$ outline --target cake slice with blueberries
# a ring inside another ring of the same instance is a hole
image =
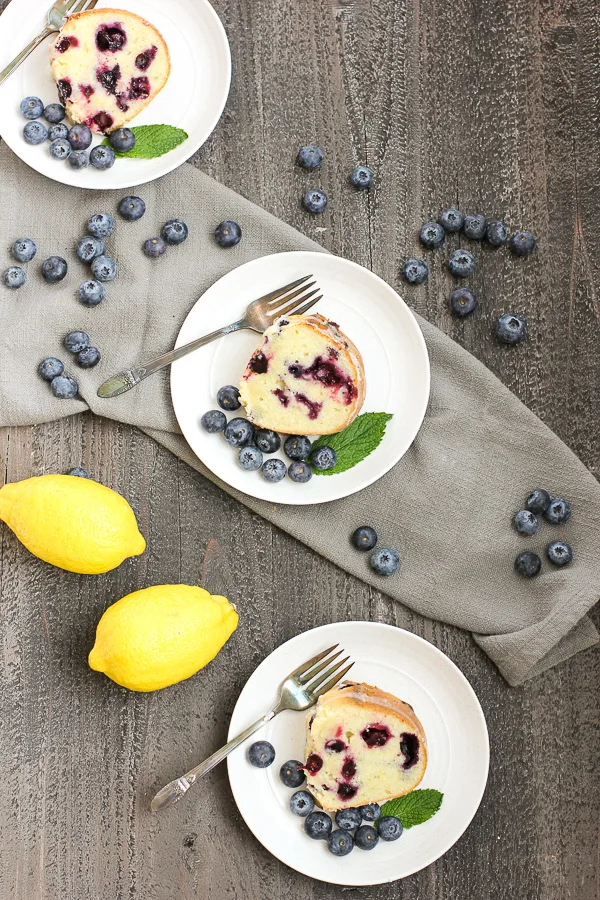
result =
[[[322,809],[329,811],[383,802],[406,794],[415,789],[423,778],[427,764],[427,750],[424,730],[412,707],[394,696],[370,685],[345,682],[322,695],[308,720],[305,767],[308,787]]]
[[[72,122],[85,124],[93,131],[107,134],[123,126],[146,107],[165,85],[170,73],[170,60],[168,48],[162,36],[154,26],[136,14],[116,9],[97,9],[70,16],[51,47],[51,70],[57,84],[59,98]]]

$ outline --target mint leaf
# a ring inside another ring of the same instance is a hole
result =
[[[379,412],[377,413],[365,413],[359,416],[344,430],[336,434],[323,436],[317,439],[312,445],[313,449],[326,445],[332,448],[337,453],[337,464],[332,468],[325,471],[314,470],[314,474],[321,475],[333,475],[346,471],[359,463],[374,451],[380,443],[384,435],[387,423],[392,418],[391,414]]]
[[[381,814],[394,816],[400,819],[405,829],[421,824],[434,816],[440,808],[444,795],[435,789],[423,789],[413,791],[405,796],[388,801],[382,806]]]
[[[132,150],[125,152],[114,151],[117,158],[127,158],[150,159],[162,156],[175,148],[188,138],[188,134],[182,129],[169,125],[160,124],[156,125],[135,126],[131,129],[136,136],[136,143]],[[107,137],[102,144],[111,145]]]

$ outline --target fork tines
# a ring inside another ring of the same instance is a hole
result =
[[[66,17],[86,11],[88,9],[96,7],[97,0],[73,0],[73,3],[69,6],[67,11],[65,14]]]
[[[306,312],[322,298],[315,281],[310,281],[313,275],[308,275],[262,297],[261,301],[267,303],[269,317],[273,319],[280,316],[288,314],[301,315]],[[315,289],[310,291],[310,287]],[[297,304],[305,304],[300,306]]]
[[[316,656],[298,668],[293,674],[304,688],[314,696],[319,697],[337,684],[353,666],[353,662],[342,668],[350,659],[349,655],[339,660],[340,655],[345,651],[336,648],[340,645],[336,644]]]

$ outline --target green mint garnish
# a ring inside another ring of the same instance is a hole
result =
[[[381,811],[382,816],[394,816],[400,819],[405,829],[425,822],[434,816],[440,808],[444,795],[435,789],[424,789],[422,790],[415,790],[405,796],[391,800],[383,804]]]
[[[317,439],[312,445],[313,449],[326,445],[332,448],[337,453],[337,464],[332,468],[325,471],[314,470],[315,475],[334,475],[348,470],[363,460],[375,450],[380,443],[384,435],[387,423],[393,415],[382,412],[378,413],[365,413],[359,416],[344,430],[336,434],[323,436]]]
[[[182,129],[169,125],[160,124],[156,125],[135,126],[131,129],[136,137],[136,143],[132,150],[125,152],[114,151],[117,158],[153,159],[162,156],[175,148],[188,138],[188,134]],[[111,145],[107,137],[102,143]]]

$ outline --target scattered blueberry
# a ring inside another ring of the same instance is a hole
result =
[[[552,524],[561,524],[567,522],[571,516],[571,506],[569,502],[561,498],[553,498],[544,513],[545,518]]]
[[[54,395],[59,399],[70,399],[76,396],[78,389],[78,383],[72,378],[64,374],[53,378],[51,385],[51,389]]]
[[[224,430],[224,437],[228,443],[235,447],[244,447],[252,441],[254,434],[254,429],[251,423],[247,420],[240,417],[236,417],[228,422]]]
[[[60,124],[66,116],[66,110],[60,103],[52,103],[45,107],[43,114],[46,121],[52,125]]]
[[[519,510],[514,518],[514,524],[517,531],[522,535],[531,536],[537,533],[539,529],[539,521],[536,515],[529,510]]]
[[[378,821],[376,827],[379,835],[382,840],[389,842],[399,839],[404,830],[402,822],[396,816],[383,816]]]
[[[222,432],[224,430],[227,423],[227,419],[223,412],[219,410],[209,410],[201,416],[201,424],[204,430],[211,434]]]
[[[400,558],[398,553],[392,549],[388,548],[379,548],[372,553],[370,561],[371,566],[376,573],[383,576],[388,576],[392,575],[398,570],[400,563]]]
[[[279,483],[285,476],[287,471],[285,463],[280,459],[276,458],[272,458],[266,460],[263,464],[261,471],[263,476],[268,483]]]
[[[31,96],[22,100],[20,104],[20,110],[22,115],[26,118],[31,120],[39,118],[44,113],[44,106],[40,98]]]
[[[413,284],[422,284],[428,277],[428,268],[426,264],[423,260],[415,258],[408,258],[404,263],[401,270],[403,276],[408,283]]]
[[[48,129],[48,140],[52,142],[56,140],[67,140],[68,136],[68,127],[63,123],[51,125]],[[70,143],[69,148],[70,150]]]
[[[89,307],[97,306],[105,298],[105,287],[99,282],[91,279],[80,284],[77,293],[78,298],[81,303]]]
[[[298,461],[307,459],[311,451],[311,443],[308,437],[302,436],[291,435],[284,441],[284,450],[286,454],[290,459]]]
[[[263,461],[263,453],[255,446],[245,446],[240,449],[238,456],[238,463],[241,468],[247,471],[256,471],[261,468]]]
[[[526,501],[526,508],[532,512],[538,514],[545,512],[549,505],[551,499],[550,495],[546,490],[540,489],[535,489],[528,497]]]
[[[373,182],[374,174],[371,167],[359,165],[352,172],[350,176],[350,183],[357,189],[362,190],[370,188]]]
[[[304,461],[297,460],[291,463],[288,469],[288,475],[291,480],[297,483],[306,483],[311,479],[313,474],[312,469],[308,463]]]
[[[105,213],[99,213],[92,216],[88,221],[87,225],[89,233],[95,237],[101,239],[103,239],[109,236],[114,232],[115,226],[115,221],[112,215]]]
[[[103,242],[97,238],[90,235],[87,235],[80,239],[76,247],[76,255],[82,262],[90,263],[96,258],[103,255],[105,247]]]
[[[450,305],[453,313],[459,317],[465,317],[471,314],[477,309],[478,303],[477,298],[474,292],[467,288],[462,287],[452,291],[450,295]]]
[[[337,463],[337,454],[330,446],[320,446],[312,451],[309,460],[312,467],[318,471],[326,471],[332,469]]]
[[[572,561],[573,555],[571,548],[566,542],[560,541],[549,543],[546,550],[548,558],[554,565],[561,567],[567,565]]]
[[[457,208],[450,208],[443,211],[438,217],[438,221],[445,231],[449,233],[454,233],[460,231],[464,221],[464,215]]]
[[[465,216],[462,228],[465,236],[473,240],[481,240],[485,237],[487,225],[487,220],[482,214],[470,214]]]
[[[78,354],[81,351],[86,349],[89,345],[90,338],[85,332],[79,331],[75,331],[66,335],[64,341],[64,345],[68,351],[74,354]]]
[[[323,154],[319,147],[312,145],[308,145],[301,148],[298,153],[297,160],[298,165],[306,169],[315,169],[320,167],[323,160]]]
[[[517,255],[523,257],[529,256],[536,248],[536,239],[529,231],[522,231],[514,234],[510,240],[510,249]]]
[[[475,260],[473,256],[469,251],[461,249],[456,249],[450,255],[447,264],[450,271],[455,277],[469,277],[474,273],[475,267]]]
[[[100,351],[95,347],[90,346],[83,350],[77,354],[77,362],[80,367],[85,369],[94,367],[100,361],[101,357]]]
[[[51,256],[42,262],[41,272],[42,276],[47,283],[57,283],[64,279],[67,273],[68,269],[67,263],[65,259],[59,256]]]
[[[59,359],[51,357],[42,361],[38,367],[38,371],[42,378],[50,382],[56,377],[62,375],[64,371],[64,365]]]
[[[13,243],[11,250],[11,254],[16,261],[23,263],[30,261],[35,255],[37,251],[37,246],[34,241],[29,238],[20,238]]]
[[[487,224],[485,237],[488,243],[492,246],[497,248],[506,244],[508,240],[509,232],[507,225],[503,222],[498,220],[492,220]]]
[[[103,171],[107,170],[113,166],[115,162],[115,154],[112,148],[102,145],[98,145],[92,149],[89,159],[92,166],[97,169]]]
[[[146,240],[143,245],[144,252],[148,257],[156,259],[163,255],[167,248],[167,245],[161,237],[154,237]]]
[[[223,220],[216,228],[214,233],[216,242],[223,248],[228,248],[236,245],[240,242],[242,235],[242,230],[238,223],[232,220]]]
[[[298,788],[304,783],[305,779],[303,763],[297,760],[291,759],[286,762],[281,766],[280,773],[280,779],[285,786],[292,788]]]
[[[220,388],[217,394],[217,401],[219,406],[226,411],[234,411],[240,408],[241,404],[240,399],[240,393],[238,388],[232,385],[227,385]]]
[[[538,575],[541,569],[541,559],[535,552],[527,551],[518,555],[515,561],[515,567],[518,573],[528,578],[534,577]]]
[[[321,811],[317,811],[309,814],[305,820],[304,827],[305,833],[311,838],[317,840],[321,839],[326,840],[332,831],[332,821],[329,815]]]
[[[361,825],[362,819],[359,809],[353,808],[347,808],[336,811],[335,820],[338,827],[344,830],[349,831],[354,830]]]
[[[346,856],[353,850],[354,842],[352,835],[347,830],[335,830],[330,833],[327,838],[327,845],[330,852],[334,855],[340,857]]]
[[[49,149],[50,155],[57,160],[62,161],[68,158],[72,151],[69,143],[66,139],[58,138],[51,142]]]
[[[312,796],[307,790],[301,790],[294,793],[290,799],[289,805],[291,810],[294,814],[304,818],[308,816],[313,811],[315,804],[314,798]]]
[[[325,191],[319,188],[315,188],[307,191],[303,198],[303,205],[305,209],[314,214],[320,214],[324,212],[328,202],[328,199]]]
[[[371,803],[359,807],[357,811],[361,814],[361,819],[365,821],[372,822],[378,819],[381,814],[381,809],[378,803]]]
[[[48,132],[46,126],[42,123],[38,121],[27,122],[23,129],[23,135],[26,142],[31,145],[38,145],[45,142],[48,136]]]
[[[276,432],[266,429],[257,429],[255,432],[255,442],[257,447],[264,453],[268,454],[277,452],[280,448],[281,444],[281,438]]]
[[[10,266],[3,272],[3,279],[5,286],[11,289],[17,289],[23,286],[26,280],[26,274],[23,268],[16,266]]]
[[[87,167],[89,163],[89,156],[87,151],[77,151],[73,150],[68,157],[68,162],[72,168],[79,170]]]
[[[134,221],[138,220],[144,215],[146,208],[145,202],[140,197],[128,195],[119,202],[118,211],[122,218],[128,221]]]
[[[362,551],[367,551],[371,550],[376,546],[378,538],[376,531],[371,526],[360,526],[352,533],[351,541],[355,548]]]
[[[247,754],[248,761],[256,768],[267,768],[272,764],[275,758],[275,750],[272,744],[267,741],[262,740],[253,743],[249,748]]]
[[[112,147],[116,151],[122,153],[127,153],[136,145],[136,138],[134,133],[130,128],[122,127],[111,133],[109,140]]]
[[[498,338],[503,342],[509,344],[514,344],[522,340],[526,335],[527,329],[526,322],[520,315],[509,313],[501,316],[497,321],[495,327],[495,331]]]
[[[67,474],[74,477],[79,477],[89,479],[90,477],[88,473],[83,468],[79,467],[75,467],[70,470]]]
[[[445,240],[445,232],[441,225],[435,222],[428,222],[421,227],[419,237],[422,244],[426,247],[432,249],[437,248],[443,244]]]
[[[379,835],[376,829],[370,825],[361,825],[354,834],[354,842],[356,846],[363,850],[371,850],[379,843]]]
[[[180,219],[173,218],[167,221],[163,227],[161,233],[163,238],[167,244],[176,245],[183,243],[188,238],[188,226]]]
[[[68,140],[73,150],[80,151],[87,150],[92,142],[92,133],[89,127],[85,125],[77,124],[71,127],[68,133]]]
[[[105,255],[101,255],[93,260],[91,266],[91,270],[95,279],[101,282],[105,282],[113,280],[118,274],[117,263],[111,258]]]

